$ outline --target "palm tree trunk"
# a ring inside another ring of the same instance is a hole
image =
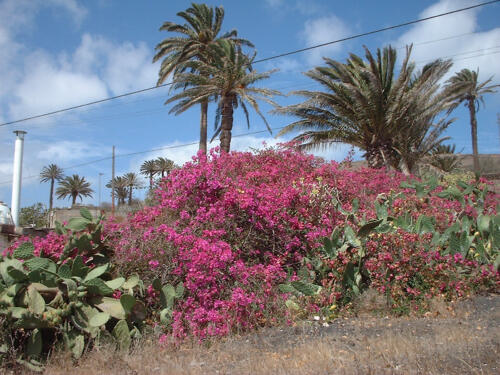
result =
[[[221,129],[220,140],[220,146],[221,150],[228,153],[230,152],[231,134],[233,123],[233,112],[232,97],[223,97],[222,110]]]
[[[72,194],[72,208],[76,203],[77,194]]]
[[[49,214],[52,210],[53,206],[53,197],[54,183],[54,179],[51,179],[50,191],[49,206]]]
[[[200,136],[199,151],[203,151],[205,155],[207,151],[207,118],[208,106],[208,102],[209,101],[205,100],[201,103],[201,109],[200,130]]]
[[[471,132],[472,145],[473,157],[473,167],[475,173],[479,173],[480,168],[479,161],[478,149],[477,138],[477,126],[476,111],[474,99],[468,99],[468,106],[470,114]]]
[[[150,184],[149,188],[151,191],[153,184],[153,173],[150,173],[149,176],[149,184]]]
[[[131,206],[132,202],[132,185],[131,187],[130,185],[129,190],[128,205]]]

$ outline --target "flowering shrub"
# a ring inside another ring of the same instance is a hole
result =
[[[336,162],[329,163],[284,147],[254,153],[240,153],[200,155],[182,168],[173,171],[156,192],[157,205],[146,208],[130,217],[127,223],[107,222],[105,231],[114,250],[117,264],[124,273],[139,273],[144,280],[151,282],[157,277],[163,283],[183,283],[186,290],[185,297],[175,302],[171,316],[171,329],[174,337],[182,338],[192,334],[200,338],[223,335],[236,330],[245,330],[256,326],[285,320],[288,315],[283,303],[288,297],[276,287],[290,278],[294,279],[306,256],[317,256],[323,237],[329,235],[335,227],[347,225],[345,211],[356,209],[356,216],[367,221],[378,216],[373,203],[398,192],[406,194],[394,199],[388,209],[391,216],[409,215],[415,220],[422,214],[432,217],[435,230],[444,231],[464,211],[474,215],[473,198],[466,198],[465,205],[438,195],[444,190],[441,186],[425,197],[399,185],[406,179],[401,174],[374,169],[348,170]],[[420,295],[429,296],[438,293],[454,293],[458,296],[468,293],[473,285],[491,287],[499,277],[493,268],[480,269],[477,263],[440,254],[440,247],[431,246],[430,236],[399,231],[368,239],[365,263],[375,288],[391,297],[395,304]],[[343,269],[355,258],[355,251],[348,250],[334,261],[327,261],[332,272],[325,272],[322,279],[315,281],[327,286],[308,310],[315,311],[323,305],[342,300],[343,292],[340,287]],[[149,297],[154,305],[155,296],[153,292]]]
[[[53,260],[58,260],[62,253],[67,241],[67,236],[58,234],[54,232],[50,232],[44,237],[34,237],[22,236],[16,240],[16,241],[3,251],[3,256],[12,255],[13,251],[17,248],[22,244],[26,242],[31,242],[34,246],[34,256],[41,256],[49,258]]]

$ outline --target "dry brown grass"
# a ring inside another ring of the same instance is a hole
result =
[[[241,337],[234,337],[214,343],[209,347],[201,345],[186,345],[176,350],[159,348],[152,339],[144,339],[130,354],[124,355],[105,348],[96,349],[90,353],[75,367],[69,358],[61,355],[54,357],[46,370],[48,374],[285,374],[500,374],[499,351],[500,296],[480,297],[479,303],[463,303],[452,308],[438,301],[435,310],[426,318],[405,318],[371,317],[363,313],[363,317],[335,320],[328,328],[317,324],[305,324],[301,326],[267,329]]]

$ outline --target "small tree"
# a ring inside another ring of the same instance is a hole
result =
[[[39,202],[33,205],[26,207],[21,208],[20,213],[19,220],[20,226],[26,226],[43,227],[47,227],[47,210],[46,206]]]

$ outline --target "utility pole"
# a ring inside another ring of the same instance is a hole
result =
[[[112,149],[112,178],[111,182],[112,196],[112,216],[114,216],[115,212],[115,185],[114,187],[115,181],[115,146],[113,146]]]
[[[19,225],[20,199],[21,195],[22,171],[23,155],[24,137],[27,132],[21,130],[17,130],[13,132],[16,134],[14,157],[13,172],[12,192],[11,213],[14,224],[17,228]]]
[[[101,189],[102,191],[101,186],[102,186],[101,179],[104,174],[105,173],[99,173],[99,199],[98,206],[100,210],[101,206]]]

